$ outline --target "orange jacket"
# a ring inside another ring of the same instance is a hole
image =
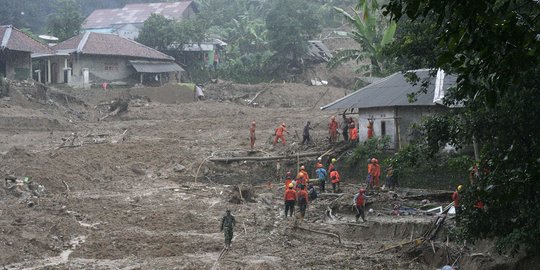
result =
[[[358,130],[355,126],[354,128],[348,130],[350,131],[349,137],[351,141],[356,141],[358,138]]]
[[[339,171],[333,170],[335,171],[330,172],[330,178],[332,183],[339,183],[340,181],[340,176],[338,172]]]
[[[289,185],[292,181],[292,179],[288,178],[285,180],[285,188],[288,189],[289,187]]]
[[[308,180],[310,179],[308,174],[307,171],[303,170],[300,170],[297,175],[297,178],[299,178],[299,174],[302,173],[303,173],[303,179],[304,179],[306,183],[310,181]]]
[[[304,197],[305,199],[306,205],[308,202],[308,194],[306,190],[304,189],[300,190],[297,194],[297,201],[300,201],[300,197]]]
[[[284,197],[285,201],[292,201],[290,200],[295,201],[296,199],[296,191],[293,189],[288,189],[285,191],[285,195]]]
[[[372,175],[373,165],[372,163],[369,163],[367,167],[368,169],[368,174]]]
[[[375,164],[374,167],[374,172],[373,176],[379,177],[381,173],[381,169],[379,164]]]

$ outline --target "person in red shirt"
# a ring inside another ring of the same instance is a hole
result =
[[[332,144],[336,143],[337,141],[337,135],[338,123],[335,119],[335,116],[332,116],[330,121],[328,125],[329,130],[330,142]]]
[[[294,186],[291,182],[288,187],[288,189],[286,189],[284,197],[285,203],[285,217],[287,218],[288,213],[290,213],[290,217],[292,217],[294,211],[294,207],[296,200],[296,191],[292,188],[294,188]]]
[[[300,216],[300,219],[304,219],[308,203],[308,197],[309,197],[304,185],[299,185],[300,190],[297,192],[297,196],[296,199],[298,203]]]
[[[337,161],[337,159],[336,158],[332,158],[331,161],[331,162],[328,168],[328,172],[329,172],[336,169],[335,164]]]
[[[306,181],[303,173],[301,172],[299,172],[296,178],[296,190],[298,190],[300,185],[306,185]]]
[[[459,219],[459,216],[461,212],[462,209],[460,204],[459,203],[459,193],[462,189],[462,185],[458,185],[456,189],[453,193],[452,195],[452,199],[456,214],[456,221],[460,220]]]
[[[300,168],[298,175],[302,174],[303,180],[304,178],[304,183],[307,185],[309,181],[309,179],[310,179],[308,174],[306,170],[304,165],[303,164]],[[299,178],[298,176],[297,178]]]
[[[355,126],[349,129],[349,138],[351,143],[353,147],[356,146],[356,145],[358,141],[358,130],[356,126]]]
[[[373,137],[374,137],[374,126],[373,128],[374,123],[374,119],[368,119],[368,123],[367,128],[368,129],[367,138],[370,139]]]
[[[353,199],[353,203],[355,206],[357,211],[356,218],[356,222],[358,222],[360,217],[362,218],[363,222],[366,222],[365,215],[365,206],[366,200],[365,202],[365,197],[364,192],[365,194],[365,189],[361,188],[357,194],[356,193]]]
[[[329,175],[330,177],[333,189],[333,193],[335,193],[339,191],[340,179],[340,175],[338,171],[334,169],[333,168]]]
[[[254,120],[251,125],[250,132],[250,142],[251,150],[253,150],[256,138],[255,133],[256,126],[256,122]]]
[[[276,145],[279,139],[280,141],[280,138],[283,145],[287,144],[286,143],[286,140],[284,136],[284,133],[290,133],[286,130],[286,126],[285,123],[282,123],[279,127],[275,129],[275,138],[273,144],[274,145]]]

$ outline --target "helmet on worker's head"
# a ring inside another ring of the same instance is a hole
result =
[[[335,116],[331,116],[331,119],[334,120],[335,118]]]
[[[256,125],[256,122],[254,121],[252,121],[252,125]]]
[[[305,170],[305,166],[303,164],[300,168],[300,170]]]
[[[457,191],[461,191],[463,187],[462,185],[458,185],[457,187]]]
[[[289,170],[286,174],[287,176],[291,176],[292,174]]]
[[[336,158],[332,158],[331,162],[334,163],[338,160]]]
[[[303,177],[304,175],[304,173],[300,172],[299,174],[298,172],[298,177]]]
[[[281,123],[281,126],[286,127],[286,125],[283,121],[283,123]]]
[[[289,183],[288,187],[291,188],[295,187],[294,186],[294,184],[293,183]]]
[[[360,188],[359,192],[361,193],[365,193],[365,189],[364,188]]]
[[[318,157],[317,161],[318,159],[318,161],[322,161],[322,157]]]
[[[378,161],[374,158],[372,158],[371,161],[372,163],[376,163]]]

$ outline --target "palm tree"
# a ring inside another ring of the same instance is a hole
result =
[[[382,48],[393,40],[397,26],[395,22],[386,19],[379,13],[378,4],[376,0],[362,0],[357,7],[353,8],[353,13],[351,14],[340,8],[334,6],[334,9],[343,15],[347,22],[353,26],[353,30],[348,35],[361,46],[361,49],[346,49],[338,51],[330,61],[327,66],[332,69],[351,60],[358,62],[367,58],[370,60],[370,64],[361,66],[355,71],[377,76],[381,75],[383,58],[382,52]]]

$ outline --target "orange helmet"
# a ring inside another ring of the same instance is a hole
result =
[[[303,177],[304,175],[304,173],[300,172],[298,175],[298,177]]]

